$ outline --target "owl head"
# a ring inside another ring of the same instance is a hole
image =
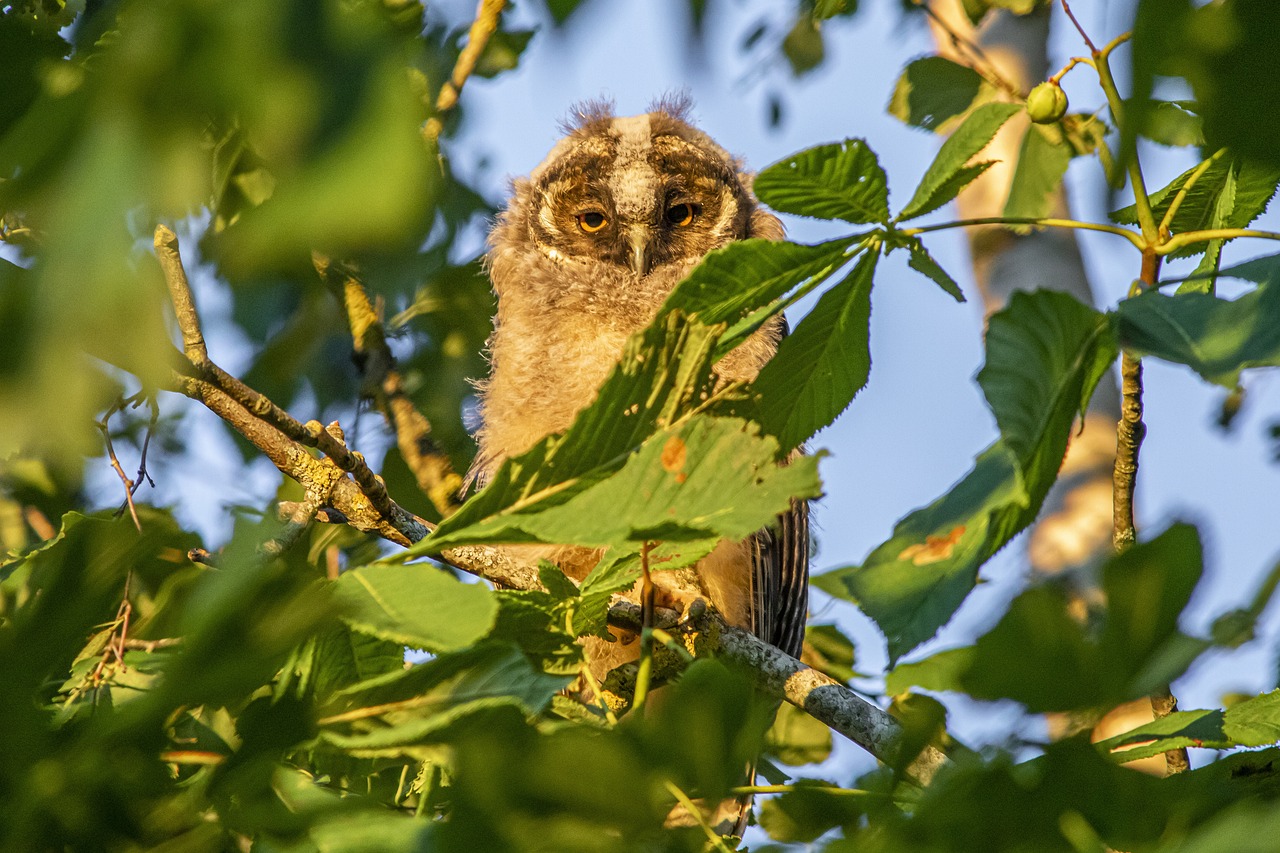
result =
[[[491,238],[493,278],[500,297],[503,293],[505,259],[526,287],[547,276],[529,274],[553,269],[560,288],[567,282],[591,285],[597,298],[605,290],[650,293],[658,300],[708,252],[745,237],[780,238],[782,230],[775,217],[760,209],[750,191],[750,180],[738,161],[687,120],[688,103],[681,99],[664,99],[642,115],[615,118],[610,105],[592,102],[578,106],[563,138],[527,178],[514,182],[514,195]],[[551,301],[572,291],[544,294]]]

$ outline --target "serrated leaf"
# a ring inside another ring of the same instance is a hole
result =
[[[896,82],[887,112],[907,124],[940,133],[950,120],[965,113],[974,104],[983,88],[983,80],[975,70],[940,56],[929,56],[909,62]]]
[[[1190,367],[1208,381],[1233,390],[1238,383],[1241,371],[1248,368],[1280,365],[1280,287],[1273,278],[1233,301],[1202,293],[1179,293],[1172,296],[1152,291],[1122,301],[1116,311],[1116,333],[1122,345],[1140,353]]]
[[[784,450],[800,446],[845,410],[867,381],[870,369],[869,336],[870,294],[878,254],[868,252],[842,281],[824,293],[813,309],[780,344],[777,353],[762,369],[752,388],[759,396],[759,420],[765,432],[776,437]]]
[[[406,551],[406,555],[425,553],[440,547],[438,543],[471,525],[502,514],[546,508],[565,501],[622,467],[629,455],[660,427],[671,424],[712,394],[714,382],[711,367],[716,331],[672,312],[628,340],[619,363],[602,384],[595,402],[581,412],[566,433],[547,437],[525,453],[503,463],[490,484],[440,525],[433,534]]]
[[[789,508],[792,497],[816,498],[821,492],[814,457],[805,457],[780,465],[777,440],[759,434],[756,424],[736,418],[700,417],[654,435],[613,475],[576,488],[551,491],[546,500],[520,498],[515,492],[506,507],[459,530],[433,534],[436,549],[470,543],[541,542],[599,547],[649,541],[699,541],[718,538],[743,539]]]
[[[1248,747],[1266,746],[1280,742],[1280,690],[1276,690],[1233,705],[1224,711],[1224,732],[1237,744]]]
[[[440,569],[424,565],[369,565],[345,572],[332,586],[334,596],[341,608],[344,621],[361,632],[409,646],[435,652],[466,647],[484,637],[493,626],[498,607],[490,589],[478,584],[464,584]]]
[[[975,585],[978,568],[1007,540],[1030,521],[1025,491],[1015,458],[1005,445],[998,442],[979,455],[974,468],[937,501],[906,516],[896,524],[891,538],[876,548],[861,565],[832,570],[814,578],[813,585],[838,598],[852,601],[876,623],[886,637],[891,665],[909,651],[935,634],[949,619]]]
[[[857,224],[887,221],[889,217],[886,176],[873,151],[860,139],[848,139],[842,142],[818,146],[795,154],[764,169],[755,178],[753,189],[761,201],[778,211],[824,219],[839,219]]]
[[[734,323],[753,311],[781,297],[798,285],[824,277],[847,261],[846,250],[855,242],[854,238],[843,238],[810,246],[800,244],[754,239],[735,242],[711,253],[679,284],[663,305],[662,314],[678,311],[703,324]]]
[[[1221,157],[1209,165],[1188,188],[1169,226],[1170,234],[1176,234],[1212,228],[1244,228],[1265,211],[1280,182],[1280,167],[1262,165],[1251,161],[1237,161]],[[1157,221],[1162,221],[1175,199],[1199,166],[1184,172],[1164,187],[1150,194],[1153,215]],[[1136,205],[1130,205],[1110,214],[1113,221],[1123,224],[1137,224]],[[1173,253],[1174,258],[1205,252],[1204,243],[1181,248]]]
[[[1028,129],[1023,142],[1003,213],[1007,218],[1042,218],[1050,214],[1054,193],[1058,190],[1074,152],[1070,144],[1061,138],[1060,131],[1053,127],[1032,124]]]
[[[898,215],[896,221],[905,221],[935,210],[953,199],[966,186],[982,174],[990,163],[969,165],[970,160],[988,144],[1002,125],[1022,109],[1018,105],[1003,103],[989,103],[976,108],[941,146],[937,155],[922,179],[911,199]]]
[[[973,470],[940,499],[900,520],[890,539],[875,549],[861,565],[829,572],[814,580],[815,585],[835,596],[852,600],[881,627],[888,642],[890,663],[930,637],[948,620],[972,589],[980,566],[1034,519],[1057,474],[1077,412],[1085,407],[1098,380],[1114,358],[1115,344],[1105,317],[1063,293],[1041,291],[1015,294],[1006,308],[991,318],[988,333],[988,360],[980,379],[1004,436],[979,456]]]
[[[918,238],[913,237],[908,247],[910,253],[908,263],[909,267],[926,276],[940,287],[957,301],[962,303],[966,301],[964,296],[958,284],[936,261]]]

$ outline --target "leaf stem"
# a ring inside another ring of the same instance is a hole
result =
[[[1024,225],[1094,231],[1113,234],[1123,237],[1140,250],[1146,248],[1142,236],[1129,229],[1120,226],[1056,218],[1029,218],[983,217],[979,218],[957,220],[949,222],[903,229],[901,233],[911,236],[936,231],[946,230],[960,227]]]
[[[761,794],[778,794],[796,791],[816,791],[836,795],[856,797],[887,798],[891,796],[883,792],[861,789],[806,785],[797,785],[780,784],[776,785],[758,785],[738,786],[730,789],[730,794],[738,796]]]
[[[1168,209],[1159,224],[1158,231],[1162,238],[1167,238],[1170,226],[1176,213],[1187,196],[1190,190],[1212,165],[1226,153],[1226,148],[1220,148],[1213,154],[1201,162],[1189,176],[1172,200]]]
[[[728,853],[732,853],[725,840],[708,823],[702,812],[689,796],[670,780],[664,780],[663,784],[667,790],[689,814],[706,835],[711,848]]]
[[[642,708],[649,690],[653,661],[655,590],[649,563],[649,552],[652,544],[646,541],[642,545],[640,555],[642,578],[641,596],[642,622],[640,658],[632,705],[633,711]]]
[[[1186,232],[1175,235],[1157,245],[1154,250],[1159,255],[1166,255],[1187,245],[1221,239],[1232,239],[1241,237],[1274,240],[1280,240],[1280,232],[1276,232],[1247,229],[1231,229],[1210,229]]]
[[[1108,53],[1094,49],[1092,53],[1100,84],[1106,96],[1116,126],[1121,129],[1121,140],[1129,139],[1133,150],[1121,150],[1121,159],[1127,161],[1130,181],[1133,186],[1138,221],[1147,245],[1154,245],[1158,240],[1158,228],[1155,220],[1136,148],[1136,133],[1126,135],[1124,123],[1124,104],[1109,66]],[[1120,42],[1107,45],[1108,51]]]

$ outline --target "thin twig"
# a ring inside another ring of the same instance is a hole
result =
[[[1061,4],[1064,11],[1092,54],[1100,53],[1074,15],[1067,0],[1061,0]]]
[[[664,786],[702,830],[707,837],[710,846],[725,853],[731,853],[723,837],[711,827],[698,805],[673,782],[669,780],[664,780]]]
[[[459,54],[449,80],[441,87],[435,106],[437,115],[430,118],[423,127],[423,135],[431,144],[437,140],[443,128],[439,116],[449,111],[456,105],[462,89],[475,67],[489,40],[498,27],[500,17],[507,0],[480,0],[475,17],[468,33],[468,41]]]
[[[125,473],[116,453],[110,433],[109,423],[111,416],[125,406],[125,400],[120,400],[108,408],[102,419],[95,423],[103,436],[106,449],[111,465],[124,485],[125,493],[125,502],[137,531],[142,533],[142,529],[133,498],[136,489],[135,484]]]
[[[1020,225],[1094,231],[1123,237],[1140,250],[1145,247],[1142,237],[1131,230],[1120,226],[1058,218],[996,217],[981,217],[902,229],[902,234],[914,235],[963,227],[986,226],[1003,226]]]
[[[1026,95],[1018,86],[1004,77],[999,71],[998,64],[990,59],[979,44],[956,29],[932,8],[931,0],[913,0],[914,4],[920,7],[936,26],[944,32],[950,40],[958,57],[962,51],[970,55],[965,57],[971,69],[997,88],[1020,100],[1024,99]]]
[[[383,323],[355,269],[347,264],[335,263],[321,253],[313,253],[313,265],[322,279],[343,305],[352,337],[354,350],[363,373],[365,393],[372,397],[395,435],[402,458],[413,474],[421,491],[426,494],[442,518],[451,515],[459,505],[458,496],[463,484],[462,478],[454,471],[450,459],[434,442],[430,423],[408,397],[388,344]]]

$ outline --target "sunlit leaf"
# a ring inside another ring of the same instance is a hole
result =
[[[839,219],[854,223],[884,222],[889,218],[886,177],[873,151],[861,139],[851,139],[805,150],[770,166],[759,173],[752,187],[761,201],[778,211],[825,219]]]
[[[425,565],[370,565],[343,573],[332,588],[345,620],[359,631],[416,648],[439,651],[465,647],[485,636],[493,625],[497,604],[488,588],[478,584],[464,584],[440,569]]]
[[[1018,105],[1003,103],[989,103],[975,109],[940,147],[938,154],[921,180],[912,198],[898,215],[897,221],[905,221],[935,210],[953,199],[966,186],[982,174],[989,165],[988,163],[968,165],[970,160],[989,143],[1001,126],[1022,109]]]
[[[780,344],[776,355],[762,370],[752,387],[759,396],[760,423],[765,432],[775,436],[784,449],[798,447],[843,412],[866,383],[870,369],[869,336],[870,294],[878,255],[868,252],[842,281],[824,293],[812,310]]]

